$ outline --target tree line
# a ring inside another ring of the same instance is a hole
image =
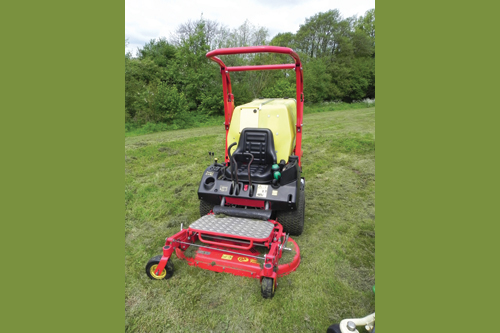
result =
[[[337,101],[350,102],[367,98],[375,98],[375,9],[371,9],[362,16],[345,18],[335,9],[309,17],[296,33],[280,33],[269,40],[268,29],[254,25],[247,20],[240,27],[231,29],[216,21],[202,18],[182,24],[170,36],[152,40],[139,49],[136,57],[129,53],[125,54],[125,121],[140,124],[149,122],[172,124],[178,127],[186,127],[194,119],[201,121],[211,116],[223,114],[222,82],[218,65],[205,58],[207,52],[218,48],[265,45],[290,47],[298,53],[303,63],[304,73],[304,94],[306,103],[315,103],[325,101]],[[231,78],[235,100],[238,105],[259,97],[295,97],[295,73],[291,70],[233,72]],[[289,56],[273,54],[224,55],[223,60],[228,66],[254,65],[292,62]]]

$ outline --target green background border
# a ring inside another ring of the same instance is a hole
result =
[[[377,326],[385,332],[473,332],[483,330],[493,332],[498,329],[488,321],[497,317],[493,301],[498,297],[497,278],[490,267],[496,266],[498,250],[497,229],[498,213],[494,212],[498,195],[491,192],[498,187],[498,163],[492,163],[498,150],[497,122],[490,118],[491,111],[498,109],[493,100],[498,86],[498,52],[492,52],[491,41],[496,40],[494,10],[481,2],[467,3],[423,1],[404,2],[382,0],[376,2],[377,18],[376,74],[377,114],[376,118],[377,150],[376,166],[377,170],[376,200],[377,212],[376,244]]]
[[[124,30],[125,13],[123,1],[30,1],[4,4],[1,11],[2,49],[2,117],[1,121],[2,171],[1,245],[2,249],[2,332],[81,332],[124,331],[124,230]]]
[[[3,262],[2,304],[9,309],[3,313],[2,331],[122,331],[124,326],[123,262],[124,178],[124,2],[87,1],[83,3],[33,1],[3,6],[0,23],[3,32],[2,69],[2,117],[1,121],[2,165],[1,247]],[[497,224],[498,214],[493,213],[498,195],[484,190],[498,188],[498,165],[492,157],[497,152],[496,121],[490,120],[487,111],[499,109],[491,102],[496,96],[497,79],[498,67],[494,48],[494,10],[482,6],[479,2],[464,8],[455,3],[380,1],[376,2],[377,16],[377,220],[377,324],[384,332],[475,331],[475,318],[493,318],[495,306],[485,306],[486,299],[497,300],[496,276],[489,267],[496,266],[497,234],[490,227]]]

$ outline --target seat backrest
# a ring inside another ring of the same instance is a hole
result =
[[[277,160],[272,132],[267,128],[244,128],[241,133],[237,148],[233,154],[237,162],[241,162],[248,163],[251,158],[247,155],[243,155],[243,153],[251,153],[254,157],[252,164],[275,164]]]

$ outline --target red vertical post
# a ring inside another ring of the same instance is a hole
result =
[[[225,120],[224,124],[226,132],[225,156],[225,163],[229,162],[228,153],[227,146],[228,148],[228,140],[227,140],[229,129],[230,124],[234,107],[234,96],[233,98],[231,83],[229,74],[225,67],[221,67],[221,71],[223,87],[224,108],[225,116]]]
[[[301,166],[302,152],[301,145],[302,137],[303,115],[303,106],[304,102],[303,87],[303,72],[301,62],[297,62],[295,67],[296,79],[296,93],[297,109],[296,136],[296,140],[295,155],[297,155],[299,159],[299,166]]]

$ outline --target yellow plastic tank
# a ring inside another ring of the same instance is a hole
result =
[[[245,128],[269,128],[273,134],[276,153],[278,162],[282,159],[288,162],[288,158],[292,153],[295,146],[296,110],[296,103],[295,99],[289,99],[278,98],[274,99],[256,99],[249,103],[239,106],[235,108],[232,117],[228,134],[228,146],[234,142],[238,144],[241,131]],[[231,149],[231,154],[236,150],[237,145]]]

